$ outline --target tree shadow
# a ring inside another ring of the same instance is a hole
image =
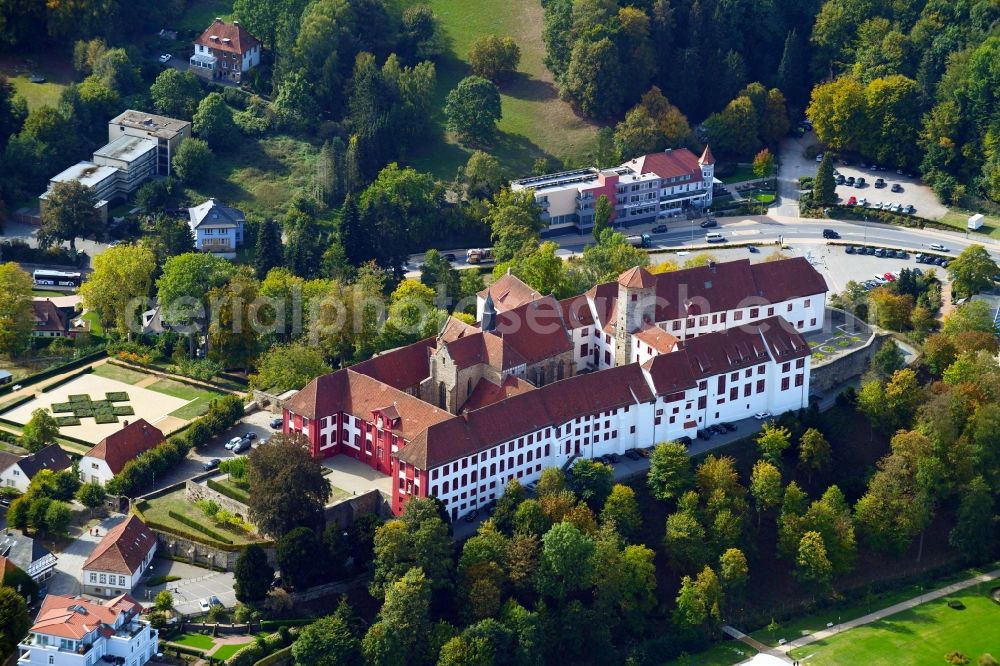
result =
[[[527,101],[533,101],[544,102],[557,99],[558,91],[553,83],[532,77],[522,72],[516,72],[500,86],[503,93],[511,97]]]

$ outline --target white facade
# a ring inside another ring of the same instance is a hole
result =
[[[87,456],[81,458],[78,468],[82,483],[89,483],[94,482],[103,485],[107,484],[114,476],[107,463],[104,459]]]
[[[0,486],[14,488],[23,493],[27,491],[30,481],[28,477],[16,462],[0,472]]]
[[[118,573],[86,568],[82,569],[81,578],[81,583],[87,591],[99,596],[110,597],[131,592],[141,579],[144,571],[151,563],[157,549],[157,544],[155,539],[148,553],[139,566],[133,571],[127,574]]]
[[[515,477],[524,484],[538,479],[545,467],[561,467],[577,456],[591,458],[612,453],[620,455],[629,449],[646,447],[685,436],[694,437],[698,430],[718,423],[745,419],[762,410],[777,414],[807,406],[811,356],[780,363],[771,359],[751,367],[710,376],[698,381],[696,386],[668,395],[657,395],[652,402],[638,402],[612,410],[580,416],[568,422],[542,428],[430,470],[428,494],[441,500],[449,511],[459,516],[484,506],[501,495],[507,482]],[[655,385],[647,370],[644,376],[655,395]],[[420,494],[418,485],[413,494]],[[416,481],[421,474],[413,474]]]
[[[812,296],[797,298],[772,304],[762,302],[726,311],[656,322],[658,327],[681,340],[712,332],[722,331],[732,327],[752,323],[773,316],[782,316],[798,331],[803,333],[823,329],[825,313],[825,294],[817,294]]]
[[[21,653],[17,663],[21,666],[92,666],[115,661],[116,656],[124,666],[141,666],[149,662],[158,651],[158,632],[135,615],[121,613],[113,624],[94,623],[92,629],[82,636],[67,638],[57,634],[33,630],[19,647]],[[94,604],[80,603],[77,607],[85,609]]]

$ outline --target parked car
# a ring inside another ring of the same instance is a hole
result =
[[[761,411],[754,414],[754,418],[758,420],[765,420],[771,417],[771,413],[767,411]]]
[[[668,232],[668,226],[665,224],[659,224],[654,226],[650,231],[655,234],[664,233]]]
[[[909,204],[904,208],[904,212],[909,215],[913,215],[915,211],[915,207],[911,204]]]
[[[839,185],[844,185],[846,180],[844,176],[842,174],[838,174],[835,179],[836,184]]]
[[[896,281],[896,277],[890,272],[885,272],[887,273],[883,274],[883,278],[888,282],[892,282]]]
[[[272,419],[269,424],[272,429],[279,429],[283,427],[283,417],[277,417]]]
[[[643,448],[637,449],[637,453],[644,458],[649,458],[651,454],[652,447]]]
[[[455,262],[457,259],[455,254],[453,253],[447,253],[443,255],[442,254],[443,259],[449,262]]]
[[[846,178],[846,185],[851,186],[855,185],[856,179],[854,176],[850,176]]]
[[[822,234],[824,239],[839,239],[841,234],[832,229],[827,228],[823,230]]]
[[[160,63],[164,63],[165,64],[167,63],[171,60],[173,56],[170,54],[161,54],[158,59]]]
[[[855,187],[857,188],[861,188],[865,186],[866,185],[866,181],[864,177],[858,177],[856,181],[855,182]]]
[[[617,463],[621,460],[620,459],[617,454],[613,453],[611,453],[606,456],[606,458],[609,462],[613,464]]]
[[[753,245],[749,245],[748,247],[747,245],[749,253],[759,253],[759,249],[755,246]]]
[[[729,432],[735,432],[738,428],[736,424],[729,422],[721,422],[720,424],[725,430]]]
[[[474,509],[466,514],[464,518],[464,522],[470,523],[474,522],[479,516],[479,509]]]
[[[211,607],[212,606],[223,606],[222,602],[221,601],[217,596],[214,595],[209,597],[208,601]]]
[[[867,199],[866,198],[862,198],[858,200],[858,205],[862,207],[867,207],[869,203]]]
[[[701,429],[697,431],[697,438],[707,441],[713,437],[713,433],[707,430]]]
[[[823,153],[820,153],[816,155],[815,161],[818,163],[822,162],[823,158]]]
[[[902,192],[904,191],[902,186],[898,183],[894,183],[891,187],[891,192],[898,193]]]
[[[941,252],[948,252],[949,250],[948,248],[939,243],[932,243],[929,245],[929,249]]]
[[[241,439],[239,443],[230,450],[236,454],[242,453],[248,450],[252,447],[251,441],[246,439]]]
[[[221,462],[221,460],[217,458],[214,458],[209,460],[203,464],[203,471],[210,471],[214,470],[218,468]]]
[[[700,223],[701,228],[713,228],[718,226],[717,219],[709,218]]]
[[[242,435],[243,440],[252,441],[257,440],[258,436],[254,431],[248,431]]]
[[[880,177],[875,180],[874,185],[875,188],[880,189],[886,187],[886,183],[884,179]]]
[[[914,258],[917,263],[925,263],[926,257],[923,253],[917,253]]]
[[[849,246],[845,246],[845,253],[848,254],[854,254],[855,250],[853,246],[847,245]]]
[[[725,434],[728,432],[726,428],[720,424],[715,424],[709,427],[711,430],[718,434]]]
[[[947,259],[943,257],[941,257],[937,259],[936,264],[941,267],[945,268],[947,267],[949,263]]]
[[[878,202],[873,204],[872,207],[875,210],[881,210],[883,207],[884,203],[880,201]]]
[[[687,436],[681,436],[676,439],[676,441],[686,446],[690,446],[693,442],[691,438]]]
[[[201,611],[207,613],[210,608],[209,600],[207,598],[203,598],[199,600],[199,607]]]
[[[846,203],[846,205],[850,206],[854,206],[859,205],[857,197],[852,195],[848,199]]]
[[[879,274],[875,274],[873,279],[879,284],[885,284],[887,281],[883,276]]]
[[[902,206],[898,203],[893,203],[890,207],[890,211],[898,213],[902,211]]]
[[[881,258],[884,258],[886,254],[886,250],[882,248],[875,249],[874,256]]]
[[[876,248],[872,247],[867,247],[865,253],[866,255],[873,256],[876,254]]]
[[[225,445],[225,450],[232,450],[238,445],[243,442],[242,437],[237,436],[229,440]]]
[[[638,460],[642,458],[634,449],[630,449],[625,451],[623,455],[631,460]]]

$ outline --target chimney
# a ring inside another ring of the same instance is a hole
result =
[[[127,427],[129,425],[129,421],[127,420],[123,420],[124,426],[122,427]]]
[[[708,263],[708,267],[711,272],[714,273],[716,272],[716,265],[715,261],[710,260]]]

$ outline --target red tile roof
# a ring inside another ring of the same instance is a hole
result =
[[[701,157],[699,158],[699,162],[704,165],[711,165],[715,163],[715,160],[713,155],[708,144],[707,143]]]
[[[480,379],[460,410],[464,412],[482,408],[509,398],[536,389],[533,385],[527,381],[512,375],[506,377],[499,386],[485,378]]]
[[[81,597],[48,594],[43,600],[41,606],[30,632],[69,639],[78,640],[95,630],[108,630],[114,625],[120,614],[133,615],[142,611],[138,602],[129,595],[121,595],[104,603],[89,601]]]
[[[286,407],[292,412],[310,419],[329,416],[339,412],[344,412],[362,420],[370,421],[374,411],[385,411],[387,407],[394,406],[400,419],[393,431],[405,439],[410,440],[430,425],[452,417],[450,413],[370,377],[355,372],[351,369],[344,369],[315,379],[287,402]]]
[[[656,280],[653,275],[643,268],[636,266],[622,273],[617,280],[618,284],[626,287],[635,289],[642,288],[642,289],[649,288],[655,285]]]
[[[227,52],[243,54],[261,43],[243,27],[237,23],[226,23],[217,18],[195,41],[195,43],[213,49]],[[213,36],[218,38],[213,41]],[[230,43],[225,43],[227,38]]]
[[[437,341],[451,342],[460,338],[477,333],[480,327],[468,324],[453,316],[449,316],[437,337]]]
[[[525,359],[526,363],[531,364],[572,350],[572,340],[567,331],[567,326],[563,318],[563,310],[559,302],[553,296],[547,296],[502,313],[498,314],[495,333],[502,337],[504,343],[512,348]]]
[[[654,325],[647,324],[642,329],[632,334],[635,338],[662,354],[673,352],[676,347],[679,340],[676,337],[664,331],[660,328]]]
[[[83,564],[83,569],[129,575],[135,573],[156,543],[156,536],[136,515],[130,515],[127,519],[107,532],[105,536]]]
[[[399,452],[398,459],[421,469],[429,469],[543,428],[561,425],[578,417],[654,400],[654,396],[639,366],[631,364],[595,373],[583,374],[559,381],[438,423],[421,433]]]
[[[640,174],[655,173],[660,179],[687,176],[693,177],[690,182],[701,181],[702,177],[700,165],[697,157],[688,148],[678,148],[649,154],[634,159],[622,165],[632,169]]]
[[[66,320],[62,312],[50,300],[32,300],[32,305],[34,324],[34,330],[41,332],[66,332],[67,329]]]
[[[387,351],[350,367],[354,371],[371,377],[400,390],[413,389],[429,376],[429,357],[436,344],[435,337],[430,337],[409,345]]]
[[[155,447],[164,441],[164,437],[161,431],[144,420],[140,418],[135,421],[124,426],[121,430],[106,437],[84,455],[91,457],[105,460],[109,468],[113,474],[118,474],[127,462],[135,458],[140,454]]]
[[[479,292],[478,296],[485,299],[488,293],[492,295],[495,308],[498,313],[518,307],[537,299],[541,298],[541,295],[509,271],[485,289]]]
[[[594,317],[588,300],[586,294],[582,294],[578,296],[559,301],[563,311],[563,318],[567,326],[573,330],[586,326],[590,326],[594,324]]]

